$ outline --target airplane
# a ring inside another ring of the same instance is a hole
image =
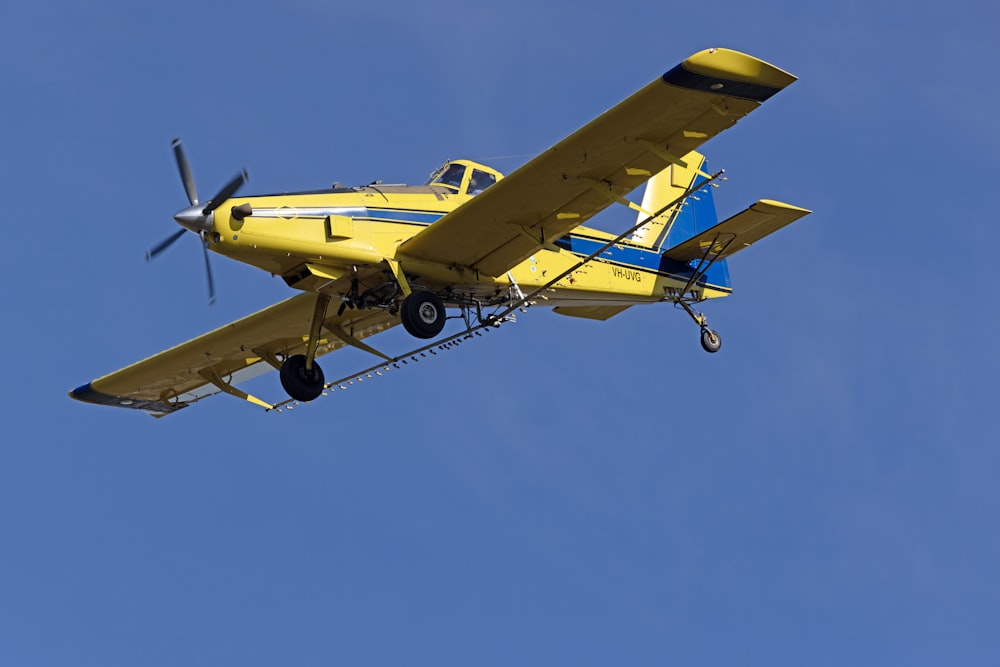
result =
[[[247,177],[245,170],[206,202],[200,202],[189,163],[178,139],[172,148],[189,204],[173,217],[182,228],[147,253],[150,260],[188,232],[201,238],[211,301],[215,297],[208,250],[280,277],[297,295],[72,390],[69,396],[84,402],[140,410],[161,418],[221,392],[270,410],[290,408],[459,343],[511,321],[529,306],[543,304],[566,316],[604,321],[640,304],[668,303],[685,311],[699,328],[702,348],[714,354],[722,340],[693,305],[732,294],[727,258],[811,211],[765,198],[719,223],[712,192],[724,175],[710,172],[699,147],[795,81],[796,77],[753,56],[720,47],[697,52],[617,105],[506,176],[488,166],[470,160],[449,160],[421,185],[371,184],[285,194],[236,196]],[[316,358],[350,345],[380,358],[372,367],[328,383]],[[637,223],[620,235],[583,226],[594,216],[616,203],[636,210]],[[420,346],[402,355],[388,355],[364,341],[401,323]],[[239,388],[238,384],[275,369],[288,398],[272,404]],[[447,318],[463,322],[461,332],[440,338]],[[626,197],[645,184],[641,204]]]

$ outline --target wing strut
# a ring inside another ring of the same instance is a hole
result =
[[[202,370],[198,373],[223,392],[232,395],[269,410],[276,407],[254,396],[235,387],[231,384],[224,381],[213,367],[209,367]]]
[[[388,361],[395,361],[394,359],[364,343],[346,331],[343,327],[337,326],[332,327],[326,326],[327,330],[344,342],[358,349],[372,354]]]

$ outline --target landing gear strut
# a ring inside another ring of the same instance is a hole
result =
[[[329,302],[331,298],[328,294],[317,293],[314,312],[305,354],[289,356],[282,364],[279,372],[281,384],[291,398],[305,402],[313,400],[322,394],[325,382],[323,371],[315,360],[316,353]]]
[[[706,318],[702,313],[696,313],[685,301],[676,301],[699,326],[701,331],[700,339],[701,345],[706,352],[713,353],[717,352],[721,347],[721,336],[714,330],[708,327]]]
[[[435,293],[428,291],[420,291],[412,293],[403,300],[400,310],[400,315],[404,328],[412,335],[418,338],[427,339],[436,337],[443,329],[446,317],[446,310],[443,302]]]

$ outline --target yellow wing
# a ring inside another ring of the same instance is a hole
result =
[[[699,52],[420,233],[402,245],[399,253],[411,258],[467,267],[495,278],[582,223],[671,164],[683,164],[681,157],[732,125],[778,91],[796,81],[796,77],[751,56],[725,49],[713,49]]]
[[[298,295],[84,385],[70,392],[71,397],[88,402],[142,410],[161,417],[208,396],[225,391],[262,405],[267,405],[233,386],[280,366],[279,358],[304,353],[317,298],[315,292]],[[325,321],[325,329],[316,354],[320,356],[395,326],[400,320],[381,310],[347,310],[339,316],[333,308]]]

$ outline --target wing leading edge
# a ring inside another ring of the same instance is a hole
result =
[[[726,49],[710,49],[696,54],[532,160],[496,184],[401,245],[399,254],[417,259],[465,267],[490,276],[498,276],[577,227],[670,164],[683,164],[682,157],[732,125],[797,78],[754,57]]]

